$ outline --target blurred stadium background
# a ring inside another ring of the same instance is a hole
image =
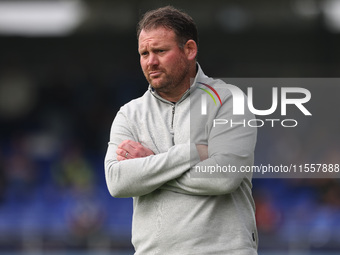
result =
[[[119,107],[130,100],[143,94],[148,86],[139,67],[135,26],[141,14],[150,9],[169,4],[187,11],[197,23],[200,35],[199,62],[207,75],[214,77],[338,77],[340,70],[340,0],[305,0],[181,1],[126,1],[122,0],[102,1],[79,0],[13,1],[0,1],[0,254],[132,254],[130,239],[132,204],[131,199],[117,199],[110,197],[105,184],[103,164],[111,123]],[[254,195],[257,207],[257,220],[260,239],[260,254],[340,254],[340,179],[254,179]],[[297,151],[314,148],[313,155],[327,148],[326,158],[340,161],[339,138],[327,134],[327,127],[320,126],[314,131],[312,143],[299,143],[295,132],[270,134],[260,131],[256,154],[257,163],[269,157],[279,162],[284,154],[297,155]],[[318,147],[321,140],[323,146]]]

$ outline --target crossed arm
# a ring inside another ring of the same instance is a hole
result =
[[[111,139],[105,160],[105,171],[107,186],[112,196],[117,197],[130,197],[146,195],[157,189],[164,189],[184,194],[197,195],[218,195],[230,193],[239,187],[240,184],[247,175],[243,173],[236,174],[230,177],[226,176],[222,178],[191,178],[190,173],[194,166],[231,165],[238,167],[242,165],[251,165],[253,162],[253,152],[256,140],[256,132],[252,129],[241,127],[234,127],[230,128],[222,127],[217,127],[211,130],[207,144],[210,146],[190,143],[182,144],[177,144],[171,147],[168,151],[161,153],[157,152],[156,154],[150,149],[137,142],[138,138],[132,134],[127,124],[127,120],[124,114],[118,114],[113,124],[111,132]]]
[[[173,191],[184,194],[193,195],[221,195],[230,193],[237,189],[245,177],[244,173],[234,174],[230,177],[225,176],[218,178],[192,178],[190,175],[190,168],[184,174],[165,183],[158,188]],[[196,147],[200,160],[195,166],[211,166],[216,165],[217,161],[221,165],[226,165],[230,164],[237,167],[244,165],[250,165],[253,163],[253,159],[252,155],[244,154],[246,155],[238,155],[230,153],[226,153],[226,155],[220,155],[220,152],[216,153],[212,152],[210,153],[215,155],[209,158],[208,151],[208,146],[206,145],[197,144]],[[154,154],[151,150],[141,145],[140,143],[129,140],[124,140],[118,147],[117,152],[117,161],[123,161],[129,159],[133,159],[147,157]]]
[[[130,140],[125,140],[120,144],[119,145],[117,151],[116,149],[117,159],[119,161],[121,161],[129,159],[140,158],[146,157],[151,155],[155,155],[154,152],[147,148],[142,145],[141,143]],[[208,158],[208,146],[199,144],[195,146],[197,150],[201,161],[202,161]]]
[[[180,193],[192,195],[219,195],[229,193],[235,190],[240,184],[243,178],[223,178],[219,179],[215,178],[190,178],[190,169],[181,176],[175,179],[169,181],[163,185],[159,187],[161,189],[173,191]],[[116,151],[117,155],[117,160],[120,161],[131,159],[141,158],[150,156],[155,154],[151,150],[145,147],[138,142],[130,140],[124,140],[118,147]],[[197,144],[196,147],[201,163],[202,162],[208,159],[208,145]],[[208,163],[206,164],[212,164],[212,162]]]

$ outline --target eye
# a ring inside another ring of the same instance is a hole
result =
[[[146,51],[144,51],[139,54],[142,56],[147,56],[148,54],[148,52]]]

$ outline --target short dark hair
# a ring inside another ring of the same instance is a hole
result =
[[[140,34],[143,29],[148,30],[160,27],[164,27],[173,30],[176,36],[178,41],[179,47],[183,47],[187,41],[191,39],[195,41],[198,47],[198,33],[196,25],[191,17],[186,13],[175,8],[171,6],[166,6],[161,8],[149,11],[145,13],[139,22],[137,28],[137,40]]]

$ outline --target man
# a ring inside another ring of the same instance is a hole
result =
[[[257,234],[254,213],[254,204],[251,193],[251,177],[249,173],[226,174],[221,178],[194,178],[190,177],[192,171],[198,167],[216,165],[225,166],[229,164],[234,166],[251,165],[253,161],[253,155],[256,138],[256,130],[239,125],[232,126],[222,125],[214,127],[213,119],[232,117],[232,97],[230,91],[226,89],[220,90],[221,106],[209,105],[209,115],[198,114],[190,120],[190,110],[200,108],[202,90],[197,89],[199,84],[206,84],[214,88],[225,85],[222,81],[209,78],[205,75],[196,61],[198,45],[197,30],[192,18],[188,15],[172,7],[166,7],[147,12],[139,23],[138,30],[138,49],[140,56],[140,63],[145,76],[150,85],[148,90],[143,96],[124,105],[117,114],[111,128],[110,140],[105,160],[105,170],[107,185],[112,197],[133,197],[134,210],[133,214],[132,241],[137,255],[160,254],[164,255],[209,254],[225,254],[250,255],[257,254]],[[251,113],[247,112],[243,118],[252,118]]]

